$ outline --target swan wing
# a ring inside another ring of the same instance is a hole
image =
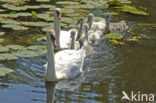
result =
[[[62,31],[64,30],[60,31],[60,44],[61,48],[69,48],[71,38],[70,40],[70,31]]]
[[[105,30],[106,25],[107,24],[103,21],[99,22],[93,22],[92,28],[90,29],[94,28],[92,29],[103,31]]]
[[[83,50],[65,50],[61,51],[55,54],[55,62],[56,74],[58,78],[59,79],[64,78],[69,79],[67,78],[72,78],[78,75],[82,72],[82,68],[85,54]]]

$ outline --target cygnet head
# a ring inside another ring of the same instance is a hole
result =
[[[61,21],[61,12],[60,8],[55,8],[54,12],[56,15],[59,21],[60,19]]]
[[[87,23],[88,23],[93,20],[94,16],[94,14],[93,13],[89,13],[88,16],[88,18]]]
[[[111,14],[110,16],[110,14],[106,14],[105,19],[107,21],[111,20],[110,19]]]
[[[51,41],[54,47],[56,47],[57,46],[56,41],[55,35],[55,31],[51,29],[52,30],[47,31],[46,35],[47,39],[47,41]]]
[[[83,23],[84,19],[82,17],[80,18],[79,19],[76,24],[77,25],[81,23]]]
[[[75,37],[76,33],[76,30],[74,29],[72,29],[70,33],[71,34],[70,37],[71,38]]]

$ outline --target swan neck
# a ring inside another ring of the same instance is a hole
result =
[[[89,31],[91,29],[93,21],[93,18],[90,18],[89,23],[88,21]]]
[[[54,51],[52,43],[50,40],[47,40],[47,56],[48,62],[47,67],[45,73],[45,80],[48,81],[56,81],[57,80],[55,68],[55,64]]]
[[[80,24],[80,29],[78,30],[78,34],[76,34],[80,36],[79,37],[82,35],[83,29],[83,20]]]
[[[60,21],[57,16],[56,12],[54,12],[54,28],[56,36],[56,39],[57,47],[60,48]]]
[[[71,39],[70,50],[74,50],[75,48],[75,35],[73,35]]]
[[[86,28],[85,33],[85,37],[88,42],[88,30]]]
[[[106,19],[106,31],[109,32],[110,32],[110,18]]]

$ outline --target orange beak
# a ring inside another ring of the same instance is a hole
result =
[[[56,40],[52,38],[51,40],[53,45],[54,45],[55,48],[57,45]]]
[[[61,20],[61,14],[58,14],[58,19]]]

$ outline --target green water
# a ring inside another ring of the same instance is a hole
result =
[[[133,5],[142,9],[141,7],[146,8],[148,13],[151,15],[147,16],[140,16],[134,15],[127,13],[121,13],[120,15],[112,17],[112,21],[117,21],[122,19],[126,20],[127,23],[131,31],[135,34],[141,36],[140,42],[129,42],[124,45],[118,45],[116,46],[109,43],[103,38],[96,44],[92,45],[96,52],[97,53],[90,58],[86,58],[83,70],[85,71],[81,76],[69,81],[63,81],[56,83],[47,83],[46,86],[43,79],[44,73],[44,68],[43,66],[46,62],[46,54],[41,55],[37,57],[24,58],[20,58],[16,60],[4,61],[0,61],[0,66],[11,68],[15,70],[13,73],[10,73],[3,77],[0,77],[0,103],[47,103],[45,102],[51,103],[52,101],[56,101],[56,103],[64,102],[67,103],[121,103],[122,92],[123,90],[129,93],[132,91],[150,94],[151,93],[156,94],[156,81],[155,83],[156,75],[156,46],[156,30],[154,26],[156,23],[156,5],[155,7],[156,1],[154,0],[133,0]],[[5,36],[1,36],[6,40],[0,45],[17,44],[27,46],[36,44],[45,45],[44,41],[33,41],[29,40],[35,35],[43,35],[46,33],[41,30],[43,27],[29,27],[28,25],[29,29],[24,31],[8,29],[0,27],[1,31],[5,32]],[[97,16],[104,17],[103,13],[108,10],[100,7],[85,9],[90,11]],[[19,17],[12,19],[19,21],[41,21],[49,23],[53,21],[46,21],[42,19],[37,19],[29,17]],[[50,11],[46,9],[41,9],[33,10],[29,9],[23,12],[29,12],[34,11],[38,13],[46,12]],[[75,19],[81,16],[87,16],[88,12],[84,12],[76,12],[73,14],[80,14]],[[64,17],[73,18],[71,13],[65,13],[61,16]],[[11,12],[11,11],[0,6],[0,8],[6,10],[0,14]],[[35,0],[30,1],[32,2],[26,3],[29,5],[36,5]],[[62,8],[63,8],[63,5],[54,4]],[[5,2],[0,2],[0,5],[5,4]],[[150,25],[138,25],[140,24],[152,24]],[[42,4],[49,4],[49,1]],[[69,24],[65,23],[70,29]],[[0,23],[1,27],[4,24]]]

